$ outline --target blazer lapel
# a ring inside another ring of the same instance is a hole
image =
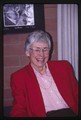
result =
[[[70,87],[68,90],[69,84],[68,86],[68,81],[65,79],[67,79],[66,72],[65,73],[64,68],[63,70],[61,65],[60,67],[60,65],[56,63],[54,64],[55,63],[52,64],[48,63],[48,66],[52,75],[58,89],[61,95],[67,103],[68,101],[66,100],[70,99],[67,97],[70,96],[71,95],[69,89],[70,91]],[[66,93],[65,91],[66,89]],[[59,69],[58,70],[58,68],[59,68]],[[61,73],[61,71],[62,71],[62,72]],[[66,95],[67,93],[67,96]]]
[[[41,114],[41,117],[45,117],[46,116],[45,109],[42,96],[39,85],[37,81],[36,77],[32,68],[30,64],[27,66],[27,70],[26,68],[29,78],[26,78],[29,80],[26,80],[27,84],[27,88],[29,95],[29,100],[31,109],[33,114],[37,116],[40,116]]]

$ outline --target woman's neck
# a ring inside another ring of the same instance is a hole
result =
[[[41,74],[43,75],[46,71],[46,65],[45,65],[41,67],[37,67],[31,63],[31,66],[37,71]]]

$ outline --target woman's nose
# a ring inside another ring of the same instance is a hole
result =
[[[40,51],[40,55],[43,56],[44,56],[44,50],[42,48]]]

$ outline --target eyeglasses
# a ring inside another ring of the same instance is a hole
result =
[[[47,47],[43,48],[30,48],[30,51],[31,49],[34,53],[38,54],[42,52],[45,54],[48,54],[49,52],[49,48]]]

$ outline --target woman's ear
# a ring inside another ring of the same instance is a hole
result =
[[[29,51],[24,52],[26,53],[26,56],[30,56],[30,55]]]

